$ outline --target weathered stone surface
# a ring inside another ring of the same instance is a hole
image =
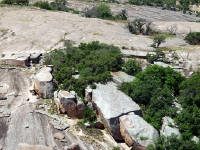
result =
[[[181,135],[179,130],[176,126],[173,119],[169,117],[164,117],[163,120],[162,129],[161,127],[160,134],[164,136],[166,136],[164,137],[171,136],[173,134],[177,135],[180,139],[180,137]]]
[[[53,77],[51,73],[51,68],[47,67],[43,67],[45,68],[40,69],[40,71],[36,74],[34,82],[34,89],[35,91],[40,97],[45,98],[51,98],[53,96],[53,92],[55,87],[55,85],[53,81]]]
[[[118,72],[111,72],[111,74],[113,77],[113,82],[114,82],[118,85],[122,84],[124,82],[129,82],[134,81],[132,80],[136,78],[134,77],[129,75],[124,72],[120,71]]]
[[[22,143],[18,145],[17,150],[53,150],[53,148],[42,145],[36,145],[22,144]]]
[[[123,115],[131,112],[135,112],[136,114],[141,115],[141,110],[138,104],[135,103],[132,99],[122,92],[118,90],[115,83],[111,82],[110,82],[106,84],[97,84],[97,88],[93,90],[92,100],[96,108],[101,119],[104,123],[104,124],[109,130],[114,139],[119,140],[123,140],[120,133],[120,128],[119,117]]]
[[[139,116],[134,114],[135,113],[130,113],[127,115],[121,116],[120,119],[120,131],[122,136],[126,143],[130,146],[139,144],[143,146],[147,146],[149,144],[153,144],[159,136],[159,135],[156,129],[145,121],[144,119]]]
[[[167,33],[183,34],[187,34],[191,32],[200,32],[200,24],[195,22],[168,22],[164,21],[166,22],[152,22],[152,25],[151,23],[150,27],[154,32]]]
[[[54,138],[58,140],[61,140],[65,138],[65,135],[63,133],[59,132],[58,132],[54,134]]]
[[[5,53],[0,59],[0,64],[3,65],[15,66],[20,67],[26,67],[30,65],[30,54],[26,53],[16,53],[18,54],[10,53]]]

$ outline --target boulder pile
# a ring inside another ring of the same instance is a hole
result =
[[[142,117],[142,113],[141,109],[138,104],[137,104],[128,96],[122,92],[118,90],[117,86],[118,85],[112,82],[110,82],[106,84],[97,84],[97,88],[92,91],[92,102],[94,106],[97,111],[99,117],[103,122],[105,126],[106,126],[113,137],[116,141],[125,141],[128,146],[133,147],[142,146],[146,146],[149,144],[154,143],[154,142],[158,137],[159,136],[157,130],[149,124],[145,121],[144,121]]]

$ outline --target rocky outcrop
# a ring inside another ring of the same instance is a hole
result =
[[[162,129],[161,127],[160,134],[166,137],[171,136],[173,134],[177,135],[180,139],[180,137],[181,135],[179,130],[176,126],[173,119],[169,117],[164,117],[163,120]]]
[[[122,116],[131,112],[133,112],[138,115],[142,115],[141,109],[140,109],[139,105],[135,103],[132,99],[122,92],[118,90],[115,83],[111,82],[110,82],[106,84],[97,84],[97,88],[93,90],[92,99],[92,101],[96,110],[97,110],[99,116],[104,123],[104,124],[108,129],[111,134],[114,138],[115,140],[122,141],[123,139],[120,132],[120,125],[119,118]]]
[[[168,22],[164,21],[166,22],[152,22],[150,26],[151,30],[155,32],[164,33],[181,34],[187,34],[191,32],[200,32],[200,24],[195,22]]]
[[[134,114],[135,113],[130,113],[127,115],[121,116],[120,119],[120,131],[123,138],[127,144],[128,146],[132,146],[135,147],[138,145],[144,146],[146,147],[147,145],[152,144],[156,141],[159,136],[157,131],[154,127],[147,123],[144,119],[139,116]]]
[[[134,77],[129,75],[124,72],[120,71],[118,72],[111,72],[111,74],[113,77],[113,82],[114,82],[118,85],[122,84],[124,82],[129,82],[134,81],[132,80],[136,78]]]
[[[41,69],[40,70],[37,74],[36,74],[34,82],[34,89],[37,94],[42,98],[51,98],[53,96],[53,92],[55,88],[55,85],[53,81],[53,77],[51,73],[52,69],[49,67],[45,67]]]

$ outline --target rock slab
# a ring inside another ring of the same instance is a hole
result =
[[[145,121],[144,119],[139,116],[134,114],[135,113],[131,113],[127,115],[125,115],[120,117],[120,128],[121,134],[123,138],[127,144],[127,145],[132,146],[137,146],[138,144],[145,147],[149,145],[150,144],[152,144],[156,141],[159,136],[159,135],[156,129]]]
[[[99,116],[104,123],[104,124],[109,130],[109,131],[116,141],[123,141],[123,139],[121,136],[120,130],[120,126],[119,117],[129,113],[132,112],[133,112],[139,115],[142,115],[141,109],[140,109],[139,105],[134,102],[131,98],[122,92],[117,89],[117,85],[115,83],[111,82],[110,82],[106,84],[97,84],[97,88],[93,90],[92,99],[94,106],[97,111]]]

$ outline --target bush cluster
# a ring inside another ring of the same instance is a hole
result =
[[[99,5],[87,10],[85,13],[85,17],[92,18],[98,18],[112,20],[127,20],[127,15],[126,10],[122,10],[121,13],[120,13],[117,15],[113,15],[111,11],[110,6],[103,3]]]
[[[169,116],[173,117],[176,113],[176,109],[173,105],[174,96],[178,95],[179,91],[179,87],[180,83],[184,80],[184,78],[181,74],[176,72],[172,69],[168,67],[169,68],[165,68],[155,65],[145,68],[147,69],[143,72],[138,73],[135,80],[129,83],[123,83],[120,88],[123,91],[128,95],[137,103],[141,105],[143,109],[144,119],[148,122],[152,124],[155,128],[160,129],[160,128],[162,124],[162,118],[165,116]]]
[[[185,38],[186,41],[190,44],[195,45],[200,44],[200,32],[192,32],[188,34],[187,35]]]
[[[56,0],[50,3],[47,1],[39,1],[34,3],[33,5],[36,7],[38,7],[42,9],[51,10],[56,10],[60,11],[71,12],[75,14],[79,14],[79,11],[75,10],[71,8],[69,8],[65,5],[67,4],[66,0]]]
[[[191,138],[193,134],[194,135],[197,135],[195,136],[200,137],[200,73],[195,73],[194,75],[183,82],[180,86],[180,94],[178,98],[179,101],[184,109],[179,113],[175,119],[176,122],[180,129],[180,130],[185,138]]]
[[[141,65],[137,60],[133,59],[129,59],[128,62],[127,60],[123,66],[123,71],[130,75],[134,75],[133,76],[142,71]]]
[[[15,5],[13,4],[18,5],[28,5],[29,4],[29,0],[2,0],[2,2],[0,3],[11,5]]]
[[[63,88],[67,90],[75,90],[79,96],[84,97],[84,91],[87,85],[90,85],[95,82],[106,82],[112,79],[110,71],[116,71],[120,70],[123,63],[122,55],[118,47],[112,46],[113,45],[102,44],[96,41],[89,44],[83,43],[78,46],[80,47],[73,47],[71,44],[67,43],[65,49],[61,49],[50,52],[45,58],[45,64],[54,66],[54,71],[53,73],[54,77],[60,86],[60,88]],[[78,74],[80,78],[76,79],[74,75]]]

